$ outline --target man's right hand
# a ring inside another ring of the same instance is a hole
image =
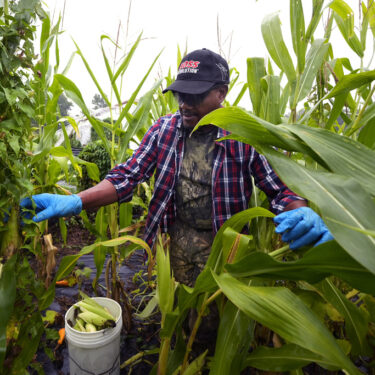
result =
[[[32,200],[35,204],[35,210],[36,214],[33,218],[33,222],[38,222],[49,219],[53,217],[62,217],[79,214],[82,210],[82,202],[81,198],[77,195],[63,195],[43,193],[43,194],[34,195],[32,198],[27,197],[23,199],[20,203],[21,207],[27,209],[33,209],[33,205]]]

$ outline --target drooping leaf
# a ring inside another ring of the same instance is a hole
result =
[[[301,166],[297,163],[270,148],[262,148],[264,154],[280,177],[293,191],[313,202],[321,211],[323,218],[339,218],[345,224],[365,230],[372,227],[375,219],[375,205],[372,200],[370,195],[365,191],[359,183],[352,178],[345,177],[335,174],[311,171]],[[348,231],[338,224],[326,219],[326,223],[338,243],[357,261],[371,272],[375,274],[375,238],[355,231]]]
[[[322,244],[307,251],[302,258],[294,261],[279,261],[262,252],[252,252],[237,262],[232,264],[228,264],[224,267],[229,273],[235,277],[257,277],[268,278],[274,280],[280,279],[297,281],[304,280],[310,283],[314,284],[322,280],[331,275],[334,275],[344,280],[353,287],[363,292],[375,295],[375,275],[370,272],[364,267],[357,262],[343,249],[335,242],[328,242]]]
[[[326,99],[337,96],[344,93],[347,93],[364,85],[371,83],[375,78],[375,69],[370,71],[362,72],[358,73],[354,73],[343,76],[331,91],[325,97]]]
[[[254,287],[248,286],[237,280],[228,274],[224,273],[220,275],[213,275],[216,281],[228,299],[250,317],[268,327],[289,342],[300,346],[320,356],[326,360],[352,374],[360,374],[360,372],[343,352],[329,331],[304,303],[287,288],[275,287]],[[281,320],[284,324],[279,324]]]
[[[247,358],[245,364],[248,366],[257,368],[266,371],[284,372],[289,371],[296,370],[309,364],[318,362],[322,366],[328,367],[332,370],[339,370],[329,359],[324,359],[320,356],[295,344],[286,344],[279,348],[273,348],[261,346],[255,349]]]
[[[325,129],[313,128],[306,126],[296,126],[284,125],[282,127],[295,134],[302,140],[323,159],[330,170],[341,175],[355,178],[370,194],[375,195],[375,166],[373,160],[375,160],[375,152],[358,142],[348,137],[338,135]],[[359,159],[362,162],[358,163]]]

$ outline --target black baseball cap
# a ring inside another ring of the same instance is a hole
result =
[[[200,94],[209,90],[214,86],[218,84],[229,84],[229,68],[225,59],[218,54],[207,49],[203,47],[203,49],[196,50],[188,54],[182,59],[178,72],[176,80],[162,92],[172,91],[188,94]]]

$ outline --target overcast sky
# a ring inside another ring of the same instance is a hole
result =
[[[293,57],[290,39],[289,12],[289,0],[192,0],[188,1],[174,0],[132,0],[129,14],[130,0],[66,0],[63,22],[64,33],[60,36],[59,41],[62,68],[75,49],[72,38],[77,42],[100,82],[108,92],[108,81],[100,49],[100,36],[106,34],[115,40],[120,26],[120,45],[124,48],[126,31],[128,29],[128,43],[134,42],[142,30],[144,39],[138,49],[125,78],[125,88],[121,97],[125,98],[129,96],[137,83],[143,76],[156,55],[164,48],[158,64],[146,85],[149,89],[159,72],[166,74],[170,66],[174,75],[176,71],[177,46],[184,50],[187,43],[188,51],[204,47],[222,53],[229,61],[231,67],[236,67],[240,72],[242,81],[246,81],[246,57],[266,57],[266,50],[261,33],[261,23],[265,15],[279,11],[284,37]],[[92,97],[97,91],[77,55],[68,75],[81,90],[87,104],[91,104]],[[55,21],[64,8],[64,0],[46,0],[46,5]],[[303,0],[306,28],[311,16],[312,0]],[[341,36],[336,41],[336,48],[343,43]],[[348,0],[354,9],[358,0]],[[218,24],[221,43],[221,52],[218,41]],[[322,37],[318,31],[314,36]]]

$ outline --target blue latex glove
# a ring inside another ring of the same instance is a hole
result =
[[[309,207],[300,207],[296,209],[284,212],[274,217],[273,221],[277,224],[276,233],[282,233],[282,241],[289,243],[292,250],[295,250],[301,247],[314,244],[315,247],[320,244],[333,239],[332,235],[319,215]]]
[[[29,197],[23,199],[20,203],[20,207],[27,209],[33,209],[32,200],[35,202],[36,212],[36,216],[32,217],[34,222],[38,222],[49,219],[53,217],[62,217],[79,214],[82,210],[82,202],[81,198],[77,195],[63,195],[43,193],[44,194],[33,195],[31,200]]]

